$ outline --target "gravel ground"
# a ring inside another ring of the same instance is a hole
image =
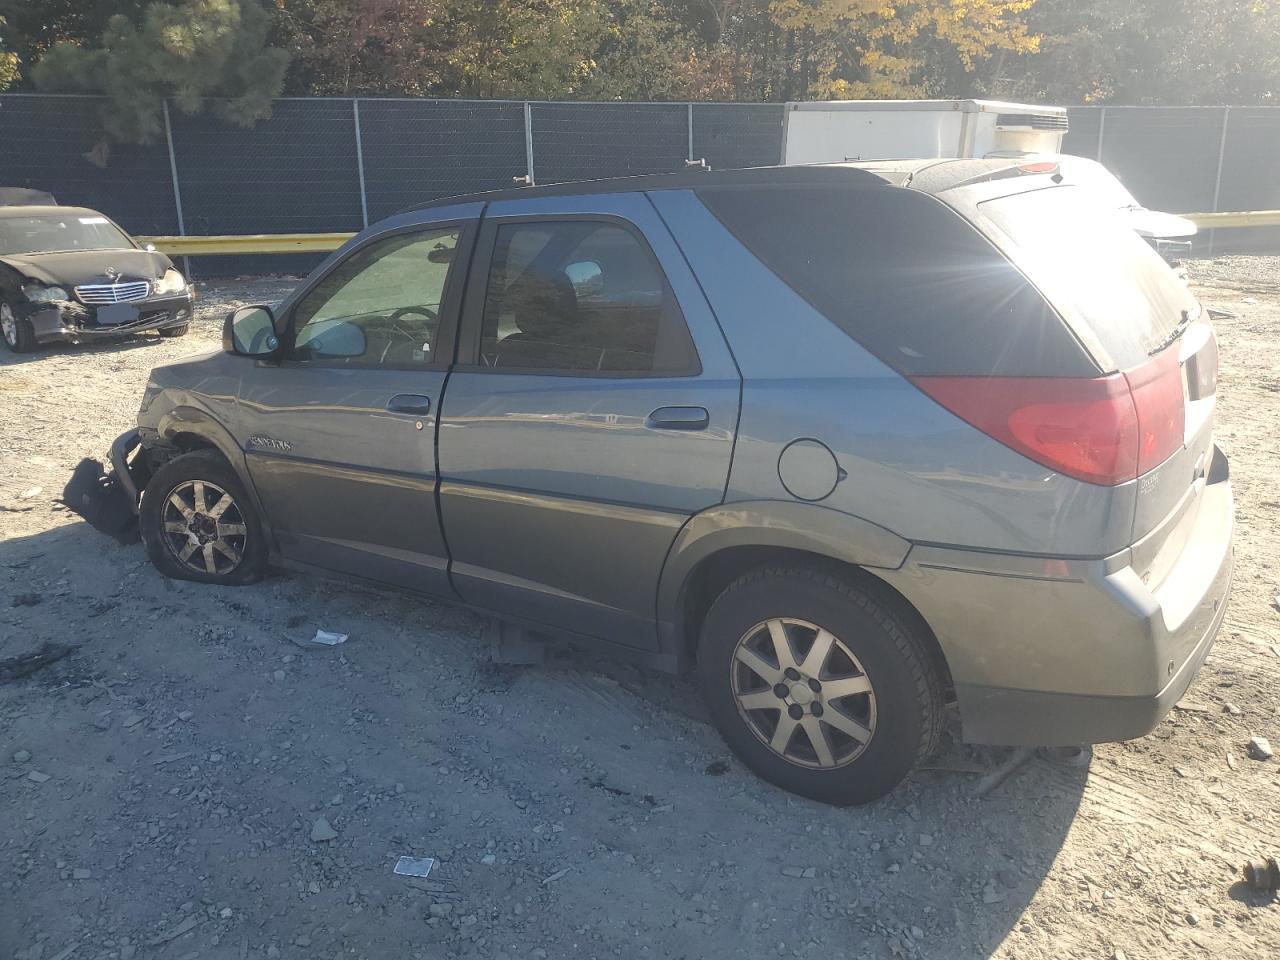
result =
[[[1244,858],[1280,851],[1280,762],[1248,759],[1246,742],[1258,734],[1280,748],[1280,611],[1273,605],[1277,582],[1280,264],[1275,258],[1224,258],[1190,265],[1206,302],[1233,315],[1221,321],[1220,442],[1231,458],[1238,501],[1238,581],[1224,632],[1188,699],[1147,739],[1097,747],[1086,767],[1036,757],[982,799],[973,787],[1007,752],[946,744],[941,754],[890,798],[864,809],[832,809],[797,799],[757,781],[733,759],[705,720],[689,683],[571,653],[534,668],[493,667],[484,661],[480,619],[462,610],[338,584],[280,576],[252,587],[223,590],[160,578],[137,546],[119,547],[53,502],[73,465],[131,425],[150,365],[218,346],[221,318],[232,305],[281,298],[290,283],[277,280],[207,286],[188,338],[49,349],[27,357],[0,356],[0,659],[52,641],[77,645],[70,657],[0,689],[0,958],[21,960],[292,957],[857,957],[1145,958],[1280,956],[1280,904],[1246,890],[1238,877]],[[399,855],[439,858],[427,881],[392,874]],[[297,646],[318,627],[351,633],[347,644],[327,650]]]

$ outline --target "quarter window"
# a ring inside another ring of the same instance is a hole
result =
[[[294,309],[292,323],[293,335],[288,357],[300,361],[319,361],[360,367],[429,365],[434,359],[439,333],[441,305],[459,237],[458,227],[428,232],[398,235],[381,240],[354,254],[324,278]]]
[[[646,245],[632,232],[616,224],[593,221],[507,223],[498,228],[483,313],[481,360],[486,367],[576,372],[580,374],[683,375],[698,372],[697,356],[683,317],[663,273]]]

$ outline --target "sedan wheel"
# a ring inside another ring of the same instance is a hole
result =
[[[195,572],[223,576],[230,574],[241,564],[247,548],[249,535],[243,514],[232,495],[211,481],[188,480],[180,483],[169,492],[163,507],[162,518],[165,545],[179,562]]]
[[[857,759],[872,741],[876,724],[876,698],[870,679],[852,650],[832,633],[803,619],[775,618],[751,627],[738,641],[730,669],[732,690],[741,716],[759,740],[779,756],[799,766],[829,769],[843,766]]]
[[[19,353],[30,352],[35,346],[34,335],[28,323],[16,317],[10,304],[6,303],[0,303],[0,334],[6,345],[12,352]]]

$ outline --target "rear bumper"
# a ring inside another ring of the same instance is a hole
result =
[[[961,713],[963,737],[967,742],[1009,745],[1056,746],[1128,740],[1140,737],[1152,731],[1184,695],[1208,655],[1225,615],[1232,574],[1232,560],[1229,553],[1220,583],[1215,584],[1214,616],[1185,660],[1180,665],[1170,660],[1174,673],[1166,686],[1151,696],[1101,696],[956,684],[956,694]],[[1137,625],[1140,630],[1154,625]]]
[[[47,304],[33,304],[19,310],[19,315],[30,322],[37,342],[44,343],[67,340],[77,342],[123,336],[187,324],[191,321],[193,297],[187,292],[176,296],[151,298],[122,305],[136,308],[136,317],[125,322],[110,324],[100,323],[97,308],[72,301],[63,301]]]
[[[1149,733],[1185,693],[1208,654],[1225,614],[1233,573],[1231,488],[1225,479],[1201,491],[1177,561],[1154,587],[1143,582],[1130,549],[1100,561],[1014,557],[937,548],[914,547],[900,571],[877,571],[911,601],[934,629],[951,670],[965,741],[977,743],[1047,746],[1127,740]]]

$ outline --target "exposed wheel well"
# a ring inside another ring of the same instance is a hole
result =
[[[205,437],[191,432],[180,432],[146,450],[148,467],[153,471],[169,461],[179,456],[199,450],[210,450],[222,455],[217,446]]]
[[[934,632],[925,619],[899,591],[864,568],[803,550],[772,547],[737,547],[720,551],[702,561],[691,573],[683,589],[681,607],[682,614],[681,635],[685,654],[690,662],[696,661],[698,643],[704,618],[711,605],[723,590],[742,575],[761,566],[785,564],[800,565],[825,569],[856,583],[904,619],[919,637],[934,660],[944,680],[949,695],[953,685],[945,656]]]
[[[191,433],[177,433],[169,442],[181,453],[187,453],[201,449],[217,449],[215,444],[199,434]]]

